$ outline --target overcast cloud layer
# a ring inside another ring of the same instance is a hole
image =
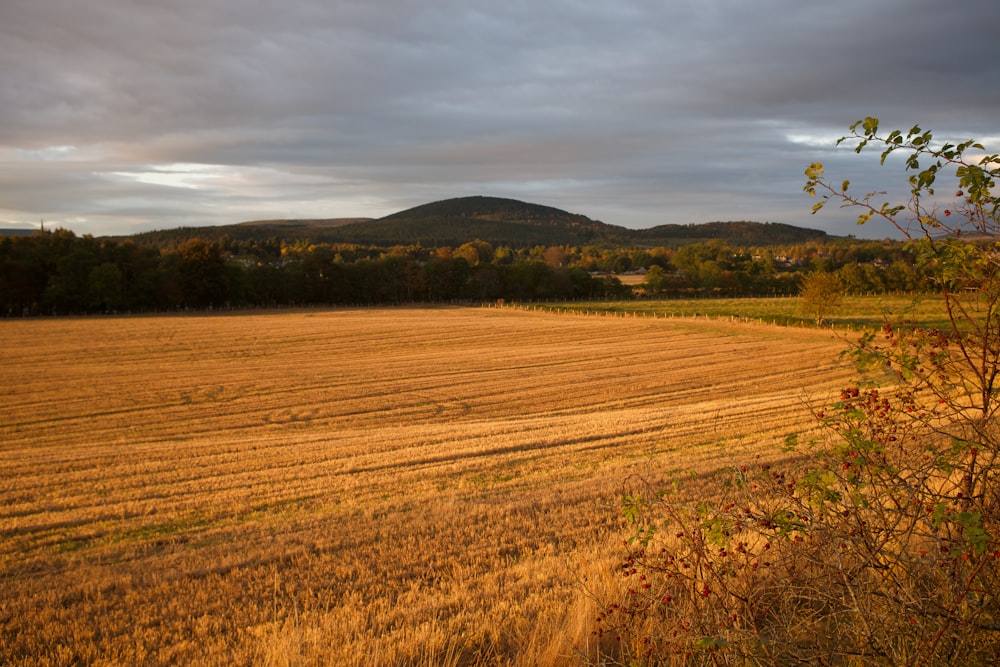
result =
[[[810,217],[802,170],[816,159],[858,184],[879,188],[901,180],[899,166],[877,169],[877,156],[862,158],[832,144],[858,117],[878,115],[886,127],[923,126],[948,139],[978,138],[999,151],[1000,65],[995,42],[1000,6],[995,0],[845,0],[821,2],[786,0],[271,0],[2,0],[0,18],[0,224],[30,226],[40,221],[98,235],[273,218],[377,217],[438,199],[479,194],[523,199],[629,227],[725,220],[775,221],[873,237],[889,235],[885,227],[859,228],[835,210]]]

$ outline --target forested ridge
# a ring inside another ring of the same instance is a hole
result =
[[[525,247],[563,245],[598,245],[604,247],[670,247],[717,239],[736,245],[766,245],[799,243],[829,238],[823,231],[784,224],[743,221],[713,222],[683,225],[669,224],[638,230],[605,223],[553,207],[496,197],[471,196],[443,200],[418,206],[377,219],[358,218],[307,220],[266,220],[211,227],[187,227],[145,232],[130,237],[137,243],[162,248],[173,247],[193,238],[211,241],[223,239],[263,242],[274,237],[287,241],[308,241],[314,243],[344,243],[368,245],[421,245],[426,247],[457,246],[477,239],[495,246]]]

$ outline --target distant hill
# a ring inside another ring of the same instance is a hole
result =
[[[196,236],[209,241],[228,237],[239,241],[279,239],[287,241],[306,240],[317,243],[347,243],[384,246],[421,244],[426,247],[456,246],[478,239],[499,246],[524,247],[562,245],[593,245],[613,247],[656,246],[676,246],[717,239],[736,245],[781,245],[826,238],[825,232],[782,224],[741,221],[682,225],[674,224],[639,230],[608,224],[552,207],[498,197],[470,196],[429,203],[376,219],[356,218],[254,221],[216,227],[192,227],[141,233],[131,237],[142,244],[170,246]]]
[[[250,221],[236,224],[236,226],[245,227],[266,227],[327,228],[337,227],[355,223],[371,221],[371,218],[335,218],[331,219],[302,219],[280,220],[270,220]]]
[[[292,242],[302,240],[320,243],[333,243],[342,242],[339,235],[332,231],[343,226],[371,221],[371,218],[336,218],[334,219],[300,219],[251,221],[229,225],[192,227],[182,227],[144,232],[126,237],[119,236],[111,237],[117,240],[131,239],[140,244],[158,247],[169,247],[178,245],[191,238],[199,238],[206,241],[216,241],[227,237],[237,241],[254,241],[263,242],[275,239]]]
[[[383,245],[399,243],[420,243],[426,246],[455,246],[477,239],[500,245],[527,247],[538,245],[580,245],[592,243],[624,241],[630,230],[596,221],[555,208],[511,199],[479,196],[472,196],[433,202],[396,213],[377,220],[344,226],[337,231],[351,242]]]
[[[0,236],[29,236],[37,232],[37,229],[9,228],[0,226]]]
[[[685,225],[669,224],[641,230],[631,230],[633,237],[650,245],[670,245],[700,242],[716,239],[721,239],[734,246],[759,246],[795,244],[828,237],[826,233],[819,230],[805,228],[779,223],[763,223],[747,221],[728,221]]]

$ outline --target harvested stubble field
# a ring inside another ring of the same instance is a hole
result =
[[[845,344],[825,331],[691,320],[626,319],[506,310],[445,308],[324,311],[204,316],[0,321],[0,663],[7,665],[229,665],[585,664],[603,650],[591,636],[595,601],[619,585],[612,572],[624,534],[617,498],[630,475],[644,474],[655,480],[677,467],[704,472],[755,454],[778,456],[782,435],[813,426],[807,404],[825,402],[852,374],[837,358]]]

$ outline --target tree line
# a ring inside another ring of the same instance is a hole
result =
[[[456,247],[429,248],[418,245],[386,247],[279,240],[187,239],[171,247],[144,245],[131,239],[97,238],[61,229],[27,236],[0,236],[0,313],[7,316],[227,308],[338,305],[377,305],[425,302],[625,298],[631,296],[727,296],[795,294],[805,274],[817,271],[835,273],[847,292],[913,291],[926,283],[901,243],[846,240],[835,243],[817,242],[761,248],[734,247],[720,240],[668,248],[602,248],[595,246],[541,246],[514,248],[475,241]],[[635,289],[623,285],[616,276],[632,271],[645,272],[644,282]]]

